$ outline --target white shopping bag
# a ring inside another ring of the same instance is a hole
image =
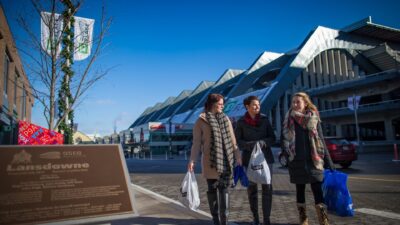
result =
[[[269,168],[264,156],[264,155],[258,142],[257,142],[252,152],[248,167],[246,173],[249,181],[260,184],[270,184],[271,182],[271,176]]]
[[[194,211],[196,211],[198,208],[200,204],[199,193],[197,184],[194,172],[190,172],[188,171],[181,185],[180,192],[180,201],[187,207]]]

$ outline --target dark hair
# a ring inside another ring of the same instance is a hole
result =
[[[259,98],[256,96],[249,96],[243,100],[243,103],[246,107],[246,105],[250,105],[252,101],[256,100],[256,101],[260,102]]]
[[[222,95],[213,93],[208,95],[207,100],[204,106],[204,109],[206,112],[211,111],[212,108],[214,104],[221,100],[221,99],[225,99],[224,98]]]

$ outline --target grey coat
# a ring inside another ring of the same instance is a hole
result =
[[[255,145],[258,141],[262,143],[262,149],[265,158],[268,164],[274,163],[273,155],[271,149],[271,145],[275,143],[276,138],[272,127],[268,119],[265,115],[261,114],[260,119],[258,126],[252,126],[246,123],[244,119],[244,116],[239,119],[235,130],[235,134],[236,138],[239,148],[242,152],[242,160],[243,166],[247,167],[251,156],[252,151]]]
[[[305,184],[319,182],[323,182],[323,171],[316,169],[311,158],[311,153],[310,142],[307,130],[302,127],[296,122],[294,122],[295,126],[295,150],[296,154],[293,160],[288,163],[289,172],[290,178],[290,183],[301,184]],[[324,157],[324,167],[334,169],[334,166],[332,162],[328,151],[325,146]],[[323,139],[323,135],[320,123],[318,125],[318,133],[319,137]]]

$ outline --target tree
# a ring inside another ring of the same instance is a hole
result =
[[[104,46],[104,39],[111,25],[111,18],[106,18],[104,3],[100,13],[100,19],[95,24],[98,28],[93,37],[91,55],[84,61],[74,62],[73,71],[66,71],[65,62],[66,57],[71,58],[71,55],[66,55],[65,51],[61,52],[61,45],[68,46],[64,38],[70,32],[66,26],[59,26],[60,19],[69,20],[73,20],[73,18],[59,18],[58,15],[64,11],[65,5],[72,4],[70,15],[73,16],[78,12],[84,0],[64,0],[64,2],[57,0],[51,0],[44,2],[40,0],[31,0],[34,11],[43,21],[45,25],[49,27],[49,40],[46,44],[46,48],[42,47],[40,36],[35,32],[38,28],[30,25],[27,15],[19,15],[17,19],[22,28],[30,38],[27,41],[21,40],[21,44],[18,48],[23,57],[27,71],[27,75],[32,85],[32,94],[35,98],[43,107],[43,114],[46,119],[49,129],[54,130],[58,130],[60,126],[64,126],[65,120],[77,106],[81,103],[83,95],[98,81],[106,75],[109,69],[93,68],[95,62],[101,54]],[[57,104],[62,104],[65,103],[63,110],[57,115]],[[66,94],[68,97],[68,104],[63,98]],[[42,12],[50,12],[46,18]],[[66,85],[65,73],[69,74]],[[57,101],[57,94],[59,94],[59,98]],[[65,92],[67,88],[69,93]]]

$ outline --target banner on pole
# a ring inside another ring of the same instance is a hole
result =
[[[87,58],[91,53],[92,43],[93,37],[93,33],[94,21],[96,20],[86,18],[78,17],[74,17],[75,21],[74,26],[74,60],[83,60]]]
[[[352,96],[348,97],[348,107],[349,109],[355,111],[353,110],[358,109],[359,104],[361,97],[362,96]]]
[[[47,52],[47,54],[51,55],[51,53],[52,45],[54,49],[55,47],[56,53],[56,57],[58,57],[61,51],[61,38],[63,26],[63,19],[61,15],[55,13],[53,18],[51,13],[45,12],[41,12],[41,46],[43,50]]]

